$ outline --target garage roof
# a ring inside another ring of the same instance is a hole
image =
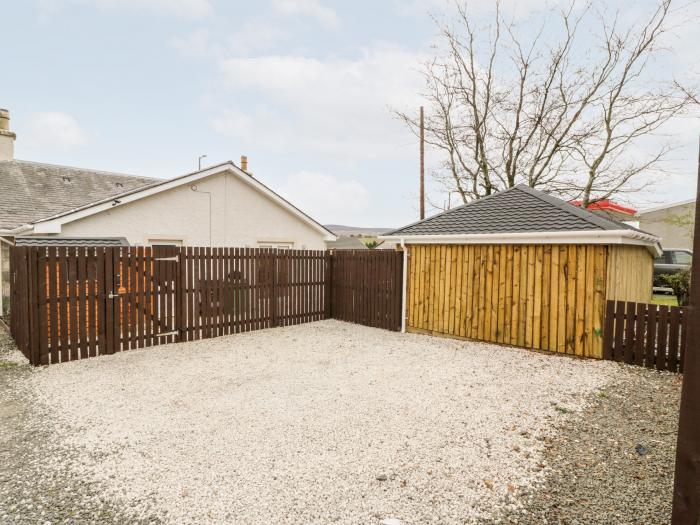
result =
[[[509,189],[444,212],[386,234],[388,236],[448,234],[470,234],[569,231],[606,230],[635,229],[621,222],[610,220],[524,185],[519,185]]]
[[[593,243],[604,244],[639,244],[648,246],[653,254],[660,249],[657,237],[626,224],[600,216],[525,185],[519,185],[484,198],[466,204],[390,232],[379,238],[400,240],[411,243],[460,243],[560,243],[583,244]]]

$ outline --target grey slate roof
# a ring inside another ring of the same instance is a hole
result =
[[[623,223],[605,218],[534,189],[526,185],[519,185],[478,200],[474,201],[388,233],[385,235],[432,235],[516,233],[572,231],[636,229]]]
[[[131,190],[161,181],[157,179],[119,174],[115,173],[17,160],[0,162],[0,230],[8,230],[82,206],[124,193]]]
[[[43,237],[26,236],[25,237],[19,236],[14,238],[16,246],[38,246],[42,247],[53,246],[63,246],[68,247],[72,246],[91,247],[116,246],[129,246],[127,239],[123,237],[87,238]]]

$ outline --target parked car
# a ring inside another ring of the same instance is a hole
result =
[[[668,288],[668,285],[662,280],[660,276],[673,274],[679,271],[689,269],[691,265],[693,253],[691,250],[683,249],[664,249],[662,255],[654,260],[654,268],[653,275],[655,288]]]

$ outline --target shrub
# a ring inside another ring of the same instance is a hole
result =
[[[663,282],[671,288],[672,288],[678,300],[679,306],[686,306],[689,301],[690,275],[690,270],[684,270],[668,275],[661,275],[660,277]]]

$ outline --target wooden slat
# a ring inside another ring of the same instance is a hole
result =
[[[87,290],[89,286],[87,272],[88,253],[84,247],[76,248],[76,256],[78,287],[77,293],[78,317],[78,330],[79,352],[78,359],[88,357],[89,344],[88,341],[88,324],[89,318],[88,311],[90,304],[88,301]]]
[[[615,332],[614,337],[613,360],[620,362],[624,359],[624,339],[625,317],[625,303],[621,301],[616,301],[615,310]]]
[[[70,339],[69,360],[76,360],[80,358],[79,351],[79,338],[80,328],[78,325],[78,295],[77,254],[76,256],[77,247],[69,247],[67,250],[67,275],[66,292],[68,299],[68,327],[67,334]]]
[[[678,368],[679,357],[678,355],[680,350],[679,345],[680,340],[681,314],[681,309],[678,307],[670,307],[669,318],[668,356],[668,364],[667,371],[676,372]]]
[[[536,253],[534,245],[529,245],[527,249],[527,289],[525,301],[525,333],[524,346],[528,348],[533,348],[533,343],[534,310],[535,302],[535,277]]]
[[[608,301],[606,308],[604,333],[603,354],[603,358],[607,360],[613,360],[614,354],[613,350],[614,344],[615,314],[616,305],[615,301]]]
[[[115,299],[109,298],[109,296],[114,290],[114,254],[115,248],[110,247],[104,249],[104,301],[106,306],[104,315],[105,337],[104,353],[108,355],[114,353],[115,349],[114,338],[114,329]]]
[[[623,359],[625,363],[629,364],[633,362],[634,356],[634,349],[635,329],[636,325],[635,320],[635,314],[636,304],[628,301],[625,306],[625,336],[623,346]]]
[[[38,249],[37,270],[37,276],[38,284],[37,289],[39,328],[39,365],[48,365],[50,362],[48,338],[49,340],[49,320],[49,312],[47,306],[48,301],[47,278],[48,269],[47,254],[47,249],[42,247]]]
[[[657,339],[658,317],[658,306],[654,304],[650,304],[647,308],[646,346],[645,367],[653,369],[656,365],[656,356],[655,358]]]
[[[542,327],[543,291],[544,269],[544,246],[539,245],[535,247],[534,290],[533,315],[532,342],[531,347],[537,349],[542,349]]]
[[[638,366],[643,366],[644,362],[645,344],[645,329],[646,323],[647,305],[643,303],[637,303],[636,306],[635,337],[633,349],[634,356],[633,359],[634,364]]]
[[[669,369],[668,368],[666,356],[667,346],[668,326],[669,307],[665,305],[661,305],[659,308],[658,323],[658,335],[656,353],[656,369],[661,371]]]
[[[59,329],[60,358],[61,362],[65,362],[69,360],[69,346],[68,293],[68,256],[66,247],[58,247],[58,292],[57,299],[58,303]]]

